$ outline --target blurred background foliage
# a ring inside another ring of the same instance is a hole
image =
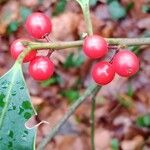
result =
[[[96,98],[95,127],[95,138],[96,150],[117,150],[121,149],[126,150],[146,150],[150,149],[150,79],[150,46],[134,46],[128,48],[137,54],[141,61],[141,65],[140,72],[133,77],[127,80],[116,75],[115,80],[110,84],[103,87]],[[82,52],[82,48],[79,49],[72,49],[54,52],[51,57],[56,66],[55,75],[47,81],[41,82],[34,81],[29,75],[27,70],[28,64],[24,64],[24,74],[32,97],[32,101],[38,112],[38,117],[34,118],[37,124],[41,119],[50,122],[50,126],[40,125],[37,136],[37,144],[47,133],[51,128],[63,115],[67,111],[68,105],[74,102],[93,81],[90,76],[91,66],[95,63],[87,59]],[[83,33],[85,33],[85,26],[81,10],[78,4],[73,0],[16,0],[0,0],[0,75],[4,74],[14,62],[9,53],[9,47],[13,40],[22,37],[33,39],[26,32],[24,28],[24,23],[27,16],[33,12],[38,11],[42,12],[52,18],[53,26],[53,32],[49,37],[52,42],[59,41],[77,40],[82,38]],[[93,23],[94,33],[107,37],[150,37],[150,0],[90,0],[91,14],[92,21]],[[90,150],[90,144],[89,140],[90,136],[90,100],[87,100],[76,112],[74,116],[65,124],[60,133],[46,148],[48,150],[72,150],[76,149],[81,150]],[[44,56],[48,51],[47,50],[38,52]]]

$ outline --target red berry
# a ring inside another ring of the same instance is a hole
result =
[[[137,56],[132,52],[128,50],[123,50],[119,52],[118,52],[114,58],[113,63],[113,64],[115,68],[116,73],[117,73],[121,76],[125,77],[129,77],[135,74],[139,69],[139,60]]]
[[[111,82],[113,79],[115,75],[115,70],[113,66],[113,65],[108,62],[100,62],[96,64],[95,64],[92,70],[92,76],[94,80],[97,84],[104,85],[105,85]]]
[[[26,47],[20,42],[25,41],[29,41],[26,39],[20,38],[22,39],[18,39],[16,40],[12,43],[10,48],[11,56],[16,60],[20,53],[23,52],[23,51]],[[37,51],[33,50],[30,52],[29,53],[24,59],[23,62],[28,62],[32,60],[36,57],[36,52]]]
[[[104,38],[100,36],[96,35],[91,35],[93,36],[89,36],[85,38],[83,45],[83,49],[86,55],[92,59],[100,58],[104,56],[108,51],[108,45]]]
[[[34,60],[30,62],[29,67],[29,72],[32,77],[36,80],[45,80],[49,79],[52,75],[54,71],[54,65],[52,61],[47,57],[41,56],[37,56]]]
[[[39,39],[44,38],[44,36],[50,33],[52,29],[52,25],[51,21],[45,14],[37,12],[38,13],[33,13],[27,17],[26,24],[25,22],[25,27],[29,34],[35,38]]]

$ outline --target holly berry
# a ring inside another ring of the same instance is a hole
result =
[[[10,48],[11,56],[16,60],[20,53],[23,52],[23,51],[26,47],[20,42],[27,41],[29,40],[25,39],[21,38],[22,39],[18,39],[14,41],[12,42],[14,43],[12,43]],[[32,60],[36,57],[36,52],[37,51],[33,50],[31,52],[30,51],[28,55],[27,53],[27,55],[24,59],[23,62],[28,62]]]
[[[136,74],[139,69],[139,60],[137,56],[132,52],[128,50],[123,50],[119,52],[118,52],[114,58],[113,63],[113,64],[115,68],[116,73],[117,73],[121,76],[125,77],[129,77],[135,74]]]
[[[29,67],[29,72],[32,77],[36,80],[45,80],[49,79],[52,75],[54,71],[54,65],[52,61],[47,57],[41,56],[37,56],[34,60],[30,62]]]
[[[32,14],[28,16],[25,24],[25,27],[29,34],[35,38],[39,39],[44,38],[44,36],[50,33],[52,29],[52,25],[51,21],[45,14],[38,12],[34,13],[32,13]]]
[[[92,70],[92,76],[94,80],[97,84],[104,85],[105,85],[111,82],[113,79],[115,75],[115,70],[112,64],[108,62],[100,62],[96,64],[95,64]]]
[[[83,49],[85,54],[92,59],[100,58],[104,56],[108,51],[108,45],[104,38],[100,36],[96,35],[91,35],[93,36],[89,36],[85,38],[83,45]]]

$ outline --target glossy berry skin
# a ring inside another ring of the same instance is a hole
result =
[[[26,39],[20,38],[22,39],[18,39],[14,41],[13,42],[10,47],[11,56],[16,60],[19,55],[19,53],[20,55],[22,51],[23,53],[23,51],[26,47],[20,42],[25,41],[29,41]],[[38,53],[34,50],[33,49],[30,53],[29,51],[29,54],[26,54],[28,55],[24,58],[23,62],[28,62],[32,60],[36,57],[36,53]]]
[[[32,36],[37,39],[41,39],[45,37],[44,36],[50,33],[52,29],[52,25],[51,21],[45,14],[38,12],[34,13],[32,13],[32,14],[28,16],[25,24],[25,27],[28,33]]]
[[[109,83],[114,79],[115,75],[115,70],[113,66],[113,65],[108,62],[106,62],[102,61],[104,62],[100,62],[96,64],[95,64],[92,70],[92,75],[93,79],[96,83],[101,85],[105,85]]]
[[[34,60],[30,62],[29,67],[29,71],[30,75],[34,78],[32,79],[43,81],[41,80],[46,80],[50,78],[53,74],[54,70],[54,65],[52,61],[47,57],[41,56],[37,56]]]
[[[83,45],[83,50],[84,52],[89,58],[94,59],[100,58],[104,56],[108,51],[108,45],[104,38],[100,36],[96,35],[91,35],[93,36],[89,36],[85,38]]]
[[[116,73],[119,73],[117,74],[123,77],[129,77],[135,74],[136,74],[139,69],[139,60],[137,56],[132,52],[128,50],[121,50],[121,51],[117,53],[113,60],[113,64],[115,68]]]

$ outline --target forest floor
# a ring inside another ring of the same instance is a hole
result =
[[[141,61],[140,72],[130,79],[123,78],[116,76],[114,81],[108,85],[103,87],[96,98],[95,125],[95,140],[96,150],[150,150],[150,65],[150,47],[146,46],[135,46],[128,49],[135,50]],[[67,109],[84,91],[92,82],[90,71],[93,62],[86,59],[81,49],[70,49],[68,50],[55,51],[51,57],[56,67],[55,75],[49,80],[42,82],[35,81],[28,75],[28,64],[24,64],[24,73],[31,96],[32,101],[39,115],[35,118],[34,117],[36,124],[42,120],[49,122],[49,125],[43,124],[39,127],[37,137],[37,146],[42,139],[63,116]],[[23,37],[30,38],[24,28],[24,22],[26,18],[31,12],[40,11],[52,18],[53,30],[49,37],[52,42],[59,41],[70,41],[80,39],[85,32],[85,26],[82,13],[78,4],[73,0],[68,1],[64,0],[59,1],[57,0],[19,0],[21,1],[13,0],[0,0],[0,75],[3,75],[11,67],[14,62],[10,55],[9,47],[13,40]],[[91,15],[94,29],[94,33],[106,37],[146,37],[150,36],[150,1],[142,0],[125,0],[115,1],[113,0],[108,3],[103,0],[91,0]],[[60,130],[58,134],[47,146],[44,150],[90,150],[90,122],[91,102],[89,98],[87,101],[78,108],[75,113]],[[46,49],[43,53],[39,51],[43,56],[47,53]]]

